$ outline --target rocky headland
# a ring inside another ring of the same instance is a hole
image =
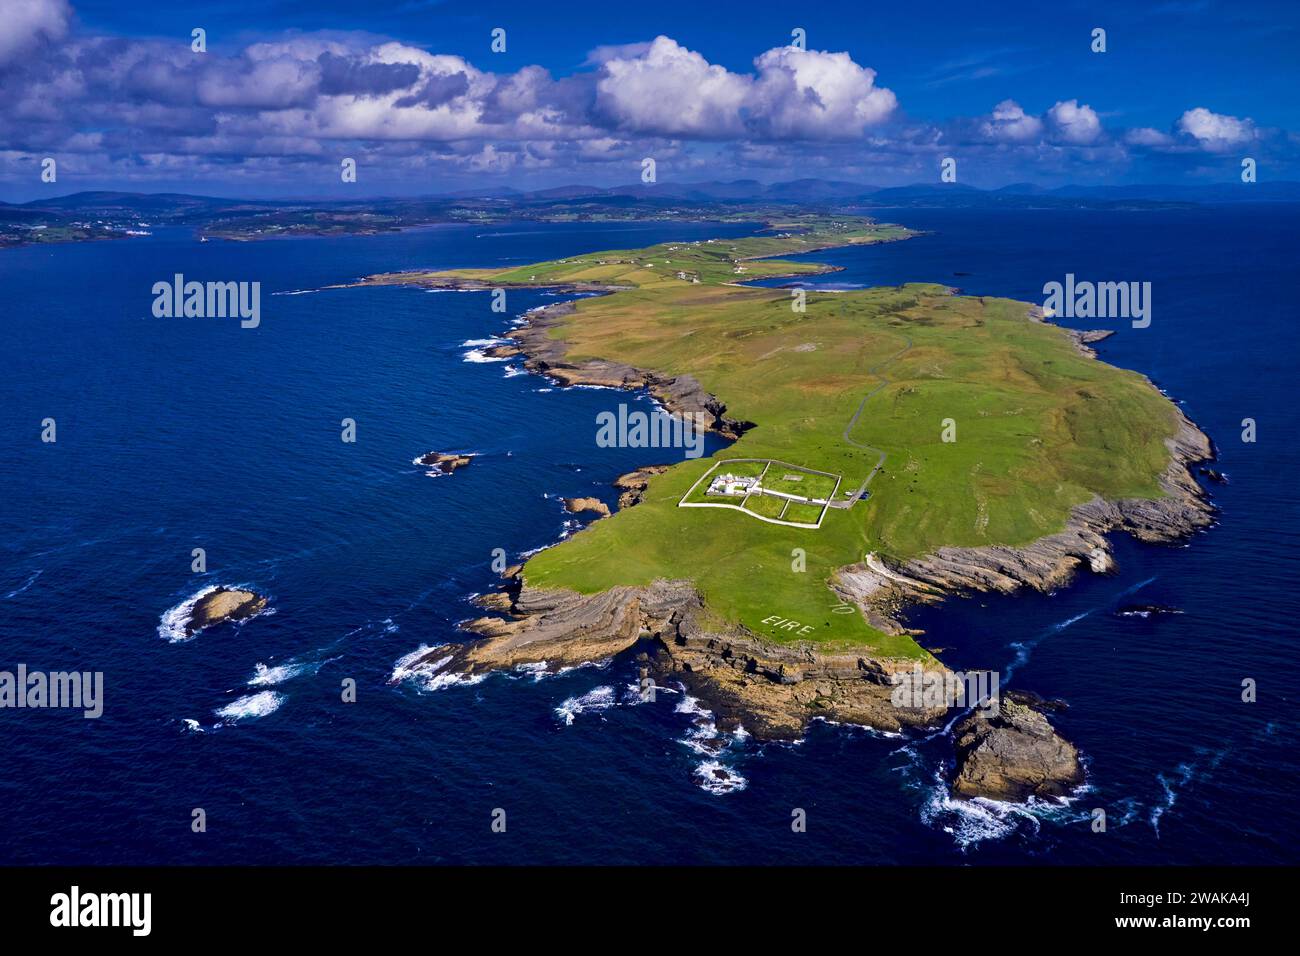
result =
[[[760,739],[798,739],[812,719],[819,717],[891,731],[932,724],[945,715],[945,708],[900,708],[893,705],[894,674],[911,668],[912,661],[873,660],[859,653],[825,653],[808,646],[775,645],[744,631],[710,624],[702,601],[690,581],[658,581],[644,587],[622,586],[586,596],[569,590],[531,588],[517,575],[497,597],[479,597],[475,603],[505,612],[503,616],[480,617],[462,626],[481,640],[429,649],[411,668],[438,664],[437,673],[473,675],[538,663],[561,667],[603,660],[636,648],[647,671],[658,680],[680,682],[708,703],[723,730],[741,726]],[[943,669],[936,660],[927,666]]]
[[[462,625],[479,639],[431,649],[412,667],[467,676],[543,663],[554,668],[602,660],[636,649],[643,671],[659,680],[680,681],[714,710],[721,728],[741,726],[759,739],[797,739],[817,717],[889,731],[938,726],[949,710],[896,707],[891,698],[897,675],[915,662],[821,649],[811,644],[776,644],[735,625],[716,624],[691,582],[658,580],[647,586],[620,586],[595,594],[529,587],[520,571],[497,596],[484,596],[476,602],[498,613]],[[1107,533],[1122,531],[1150,543],[1176,543],[1212,523],[1213,508],[1189,470],[1195,463],[1214,459],[1211,442],[1178,410],[1177,433],[1166,441],[1171,459],[1159,482],[1163,495],[1155,499],[1091,500],[1074,507],[1063,530],[1021,547],[942,548],[894,567],[863,562],[841,568],[831,583],[835,593],[858,606],[872,626],[888,634],[910,633],[901,620],[909,606],[977,592],[1011,593],[1027,588],[1045,593],[1068,584],[1082,568],[1104,574],[1114,569]],[[1041,710],[1011,696],[996,719],[974,714],[954,727],[959,762],[952,789],[957,796],[1015,800],[1063,795],[1083,780],[1075,747],[1058,736]],[[609,360],[570,361],[551,330],[576,308],[566,302],[528,312],[522,326],[507,333],[509,354],[523,356],[525,367],[562,384],[648,390],[671,413],[696,416],[720,435],[735,439],[753,424],[728,418],[725,405],[690,375],[666,376]],[[619,477],[620,508],[637,504],[652,478],[668,466],[653,466]],[[1089,345],[1111,332],[1070,332],[1081,353],[1096,357]],[[947,672],[942,663],[930,656],[925,670]],[[1030,308],[1030,319],[1043,322],[1041,309]]]

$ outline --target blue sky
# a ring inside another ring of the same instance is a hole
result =
[[[475,188],[627,183],[639,178],[642,158],[654,157],[660,180],[832,178],[884,185],[936,180],[942,158],[957,158],[959,180],[973,185],[1225,181],[1237,178],[1242,157],[1257,159],[1260,179],[1300,179],[1300,14],[1296,3],[1155,2],[1151,3],[677,3],[318,2],[124,3],[120,0],[1,0],[6,26],[0,34],[0,79],[7,103],[0,115],[0,197],[13,200],[49,194],[38,178],[42,158],[57,158],[60,193],[83,188],[166,190],[249,196],[416,194]],[[357,161],[357,183],[342,184],[338,165],[345,156]],[[191,50],[191,30],[206,30],[206,52]],[[1106,52],[1090,50],[1096,27],[1106,29]],[[505,29],[505,52],[491,51],[492,29]],[[791,44],[795,27],[806,31],[805,50]]]

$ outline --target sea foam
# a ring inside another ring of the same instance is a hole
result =
[[[277,710],[287,699],[286,695],[268,690],[241,697],[214,712],[226,722],[234,723],[264,717]]]

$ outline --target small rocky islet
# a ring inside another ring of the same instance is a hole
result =
[[[205,629],[227,621],[239,621],[251,618],[265,609],[268,602],[267,597],[249,590],[219,586],[196,600],[190,611],[189,618],[184,627],[185,636],[190,637]]]
[[[415,459],[414,463],[429,469],[428,475],[447,475],[470,464],[474,456],[470,454],[431,451]]]

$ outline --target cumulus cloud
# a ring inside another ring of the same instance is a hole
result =
[[[1256,139],[1258,131],[1250,118],[1242,119],[1233,116],[1215,113],[1203,107],[1198,107],[1182,113],[1177,125],[1179,131],[1190,136],[1202,147],[1211,150],[1227,149]]]
[[[1022,107],[1010,98],[996,105],[989,117],[981,124],[981,130],[985,138],[998,142],[1020,143],[1037,140],[1041,136],[1043,129],[1043,121],[1037,117],[1026,114]]]
[[[1100,119],[1095,111],[1089,105],[1080,105],[1076,98],[1055,103],[1046,113],[1046,120],[1056,139],[1062,142],[1075,145],[1085,145],[1093,143],[1100,137],[1102,130]]]
[[[738,134],[742,130],[740,110],[747,97],[751,80],[710,63],[700,54],[686,49],[670,38],[661,35],[639,54],[627,56],[611,50],[601,64],[601,75],[596,84],[598,108],[623,129],[673,136],[686,134],[719,137]]]
[[[898,107],[894,92],[875,85],[876,72],[855,63],[848,54],[780,47],[766,51],[754,60],[755,74],[735,74],[662,35],[648,45],[603,48],[594,56],[601,69],[596,85],[596,106],[622,129],[673,136],[724,138],[743,136],[811,140],[861,137],[864,129],[885,119]]]
[[[71,17],[71,10],[66,0],[5,0],[3,8],[3,25],[0,29],[0,68],[26,54],[33,52],[44,43],[60,40],[66,35]]]
[[[897,107],[897,98],[891,90],[875,86],[876,71],[858,65],[847,54],[800,50],[791,46],[769,50],[754,61],[759,72],[748,101],[751,125],[766,136],[834,139],[860,136],[866,128],[884,121]]]

